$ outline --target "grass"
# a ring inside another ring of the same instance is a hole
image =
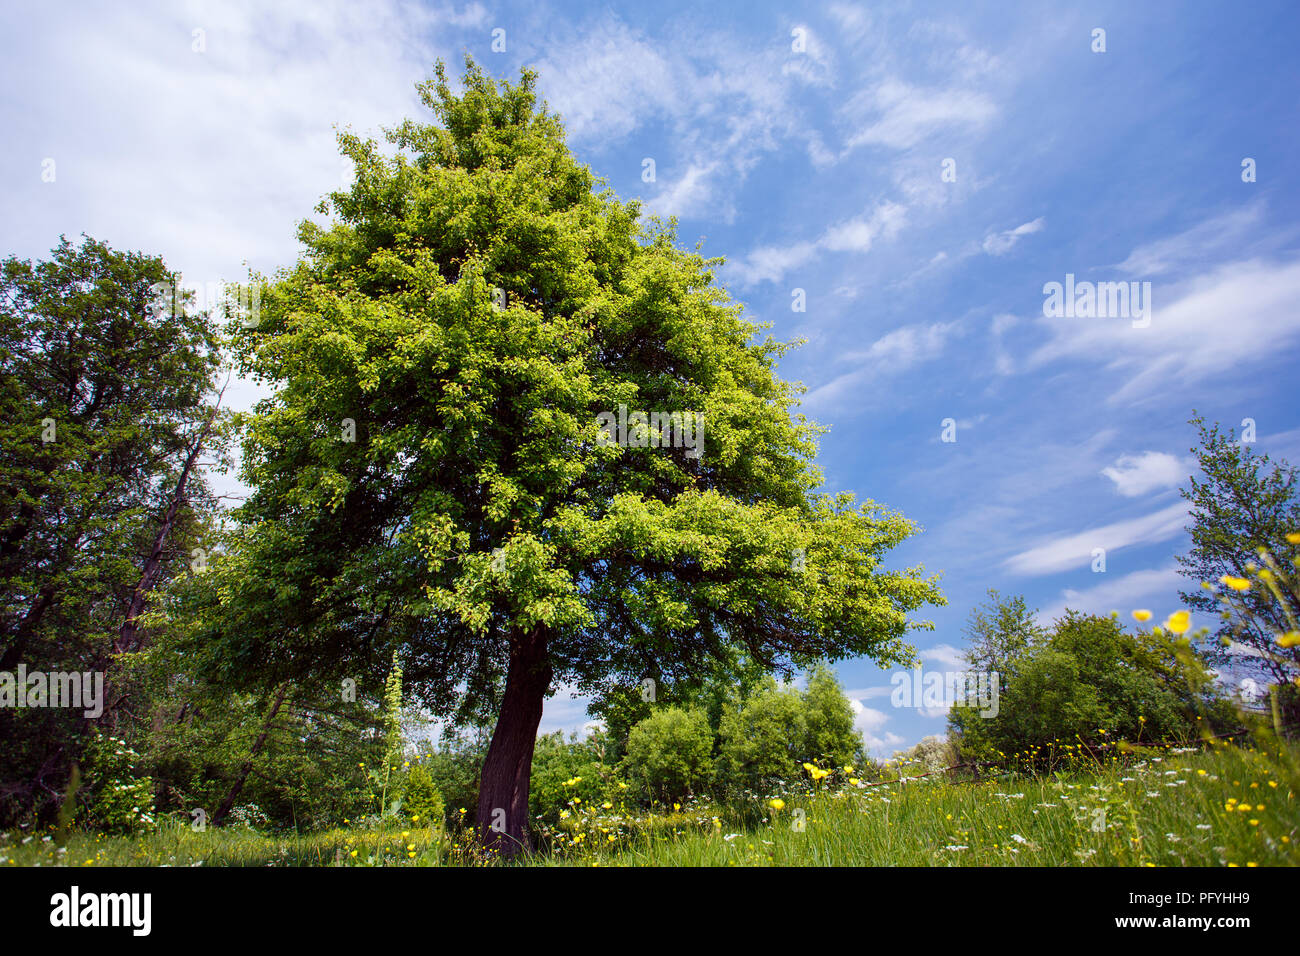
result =
[[[730,835],[715,825],[712,832],[635,837],[602,858],[592,855],[554,862],[641,866],[1095,866],[1295,866],[1300,862],[1300,785],[1284,758],[1230,748],[1209,754],[1156,756],[1089,775],[958,784],[939,782],[896,783],[865,790],[791,798],[759,826]],[[803,829],[798,829],[797,810],[803,810]]]
[[[674,866],[1300,866],[1300,761],[1295,750],[1265,751],[1222,745],[1205,752],[1155,752],[1086,773],[1035,778],[1015,776],[976,783],[954,783],[935,778],[830,792],[787,794],[780,810],[758,801],[748,811],[753,824],[728,826],[734,811],[700,804],[654,813],[598,808],[572,816],[548,836],[548,850],[525,861],[531,865]],[[466,840],[437,829],[332,830],[308,834],[263,834],[242,828],[194,832],[181,822],[130,838],[73,832],[61,844],[55,835],[0,834],[0,865],[133,866],[438,866],[475,862]]]

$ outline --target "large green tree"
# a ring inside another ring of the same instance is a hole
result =
[[[356,167],[355,184],[319,208],[333,222],[301,226],[305,258],[266,284],[260,324],[238,343],[243,367],[275,385],[275,395],[258,406],[245,445],[245,476],[252,488],[234,546],[184,599],[192,638],[224,680],[265,681],[353,674],[372,679],[385,647],[401,646],[407,685],[437,714],[492,707],[497,717],[479,787],[478,822],[485,844],[505,854],[528,845],[528,776],[543,702],[561,682],[591,693],[649,678],[670,682],[706,672],[737,650],[766,669],[786,671],[825,658],[867,655],[883,663],[909,661],[909,612],[942,597],[919,568],[887,570],[884,553],[916,531],[903,516],[847,494],[819,495],[813,426],[793,411],[798,390],[773,374],[784,345],[761,338],[713,277],[719,261],[677,248],[674,226],[641,222],[636,202],[621,202],[570,154],[560,121],[536,100],[534,74],[497,84],[470,61],[458,94],[441,68],[419,91],[436,123],[407,122],[386,134],[391,150],[344,133],[340,146]],[[638,429],[635,411],[681,414],[670,443],[665,420]],[[602,414],[620,418],[624,405],[631,423],[622,440]],[[679,425],[702,419],[685,442]]]
[[[160,257],[116,250],[88,237],[77,247],[64,238],[45,262],[9,258],[0,263],[0,581],[0,670],[103,672],[116,652],[137,650],[146,639],[136,622],[154,588],[190,564],[191,552],[216,508],[202,475],[202,454],[221,445],[211,394],[220,362],[218,334],[209,314],[189,307]],[[84,726],[82,711],[2,709],[0,735],[5,750],[0,787],[0,819],[46,805],[58,797]],[[104,716],[117,717],[116,704],[133,713],[144,709],[116,682]]]

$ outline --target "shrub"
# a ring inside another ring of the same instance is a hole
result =
[[[799,766],[807,757],[804,752],[806,729],[804,700],[794,688],[779,688],[770,677],[759,691],[742,704],[727,704],[720,724],[717,780],[725,788],[744,788],[765,793],[799,773]]]
[[[535,747],[531,776],[530,797],[530,814],[555,824],[566,809],[596,805],[604,801],[616,784],[613,778],[613,769],[604,763],[598,746],[592,740],[578,740],[574,734],[567,742],[561,732],[538,737]]]
[[[668,706],[637,723],[629,733],[625,763],[629,778],[638,783],[644,794],[653,800],[668,802],[685,797],[706,783],[712,772],[712,734],[704,712]]]
[[[1006,663],[1011,676],[1001,691],[997,716],[982,719],[979,709],[955,705],[950,714],[950,725],[959,735],[963,758],[987,759],[1011,756],[1043,769],[1089,745],[1120,741],[1185,741],[1225,720],[1202,663],[1191,653],[1189,642],[1158,629],[1128,633],[1117,619],[1067,611],[1041,643],[1028,647]]]
[[[407,818],[417,819],[420,824],[431,826],[442,826],[445,818],[445,803],[428,769],[421,762],[412,764],[407,774],[402,794],[402,812]]]
[[[803,746],[804,759],[819,762],[828,767],[841,767],[856,762],[862,741],[854,726],[854,716],[851,704],[845,696],[833,671],[824,665],[819,665],[810,672],[807,688],[803,695],[805,731]]]
[[[154,813],[153,782],[149,776],[136,776],[135,763],[139,756],[125,741],[97,730],[89,738],[83,757],[85,765],[85,789],[89,802],[86,823],[105,832],[131,832],[153,828],[155,821]]]

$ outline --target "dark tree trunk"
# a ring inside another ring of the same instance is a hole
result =
[[[255,758],[260,752],[269,734],[272,724],[284,701],[288,690],[288,683],[281,686],[270,712],[264,722],[261,731],[251,747],[249,757],[242,765],[231,788],[214,815],[212,820],[213,826],[221,826],[233,808],[252,768]]]
[[[31,637],[44,614],[56,599],[54,584],[47,584],[40,589],[35,600],[19,622],[13,633],[13,638],[0,657],[0,670],[13,670],[21,658]]]
[[[150,592],[156,584],[162,568],[163,553],[182,506],[185,502],[188,481],[214,422],[218,406],[214,407],[190,448],[172,496],[161,522],[152,547],[143,565],[141,577],[133,591],[115,648],[119,654],[139,650],[143,643],[138,626],[138,618],[145,611]]]
[[[516,634],[512,642],[505,691],[494,733],[485,758],[480,782],[477,821],[480,838],[485,848],[506,858],[532,849],[529,821],[529,792],[532,757],[544,702],[552,677],[545,630],[537,628],[529,632]]]

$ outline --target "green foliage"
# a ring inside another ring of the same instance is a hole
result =
[[[438,790],[428,769],[421,762],[413,762],[407,774],[402,793],[402,812],[405,817],[425,826],[439,826],[443,824],[446,810],[442,795]]]
[[[807,760],[828,767],[843,767],[858,762],[862,746],[861,738],[854,726],[854,716],[852,707],[833,671],[824,665],[818,665],[809,672],[807,689],[803,693],[805,739],[802,747]]]
[[[599,741],[595,739],[580,740],[575,736],[567,742],[561,732],[538,737],[533,760],[530,793],[530,815],[551,822],[559,821],[561,814],[585,806],[595,806],[618,794],[619,788],[614,768],[606,763]]]
[[[88,736],[84,756],[85,793],[89,798],[89,806],[82,823],[99,830],[118,833],[145,830],[155,826],[153,784],[152,778],[138,775],[137,766],[140,756],[122,739],[96,730]]]
[[[64,237],[46,262],[6,259],[0,263],[0,525],[0,670],[12,671],[21,660],[32,671],[107,671],[113,647],[195,434],[212,410],[206,401],[220,361],[218,337],[209,316],[171,298],[159,306],[158,291],[174,280],[160,257],[117,251],[88,237],[77,247]],[[33,814],[51,816],[51,793],[63,792],[86,731],[80,713],[59,708],[1,709],[0,731],[6,750],[0,765],[0,825]],[[192,549],[202,543],[215,505],[202,476],[194,474],[174,519],[152,585],[188,571]],[[120,675],[111,674],[108,708],[129,690]],[[222,440],[217,434],[208,445],[220,460]]]
[[[392,812],[393,807],[389,802],[389,792],[402,755],[402,669],[398,654],[394,651],[390,669],[385,685],[383,705],[384,739],[384,758],[381,767],[372,772],[372,780],[379,790],[379,811],[381,815]]]
[[[644,792],[661,802],[667,803],[684,798],[698,790],[709,781],[713,769],[711,755],[714,737],[702,711],[668,707],[659,710],[635,725],[629,736],[625,764],[629,779],[639,784]]]
[[[1188,866],[1300,866],[1300,806],[1285,794],[1300,792],[1296,750],[1274,742],[1268,746],[1214,746],[1202,753],[1164,752],[1043,777],[956,783],[940,777],[847,792],[786,794],[787,806],[741,825],[723,808],[686,807],[681,813],[613,811],[565,820],[563,851],[531,856],[526,865],[677,866]],[[48,866],[91,860],[97,866],[163,865],[246,866],[431,866],[481,862],[452,850],[454,838],[426,828],[364,830],[335,828],[309,834],[265,834],[239,827],[195,832],[183,822],[136,835],[113,837],[73,831],[63,846],[0,830],[0,863]],[[806,829],[791,828],[792,810],[805,810]]]
[[[778,686],[770,677],[755,694],[742,702],[727,705],[721,721],[717,773],[719,784],[726,788],[743,788],[759,793],[772,792],[796,774],[798,766],[808,758],[804,751],[807,729],[804,701],[796,688]]]
[[[1278,638],[1297,629],[1300,616],[1300,587],[1293,586],[1300,555],[1300,496],[1297,492],[1297,470],[1285,461],[1272,462],[1268,455],[1257,454],[1230,429],[1226,433],[1197,415],[1190,420],[1198,428],[1199,444],[1193,449],[1202,477],[1191,476],[1181,494],[1190,504],[1192,549],[1179,559],[1182,574],[1197,584],[1181,594],[1184,602],[1194,610],[1220,617],[1215,637],[1204,649],[1209,659],[1239,675],[1248,675],[1273,684],[1287,684],[1300,678],[1300,639],[1286,647],[1279,645]],[[1268,572],[1252,586],[1237,591],[1223,585],[1223,577],[1249,580],[1258,571]]]
[[[602,722],[607,742],[610,760],[615,763],[626,755],[629,736],[634,726],[654,713],[654,705],[641,686],[619,686],[608,689],[588,707],[589,717]],[[656,685],[656,697],[667,690]]]
[[[1113,745],[1121,741],[1188,741],[1231,720],[1231,714],[1216,697],[1209,672],[1191,650],[1189,640],[1156,630],[1128,633],[1114,616],[1099,617],[1068,611],[1042,640],[1023,646],[1001,662],[1008,680],[1001,685],[996,716],[982,717],[980,707],[953,706],[949,719],[965,758],[1016,760],[1035,768],[1085,745]],[[1004,620],[1020,620],[1019,601],[1010,601]]]
[[[764,338],[713,278],[717,261],[678,248],[672,226],[640,223],[638,204],[621,202],[570,154],[559,121],[536,101],[534,74],[497,85],[471,62],[456,96],[442,70],[419,90],[438,125],[409,121],[387,134],[396,154],[346,133],[339,142],[358,170],[355,184],[319,208],[332,222],[303,225],[304,259],[265,283],[259,327],[240,331],[235,346],[241,368],[276,389],[247,421],[243,477],[252,488],[229,548],[175,600],[174,620],[207,675],[224,684],[258,684],[378,671],[399,647],[412,695],[438,716],[496,709],[512,647],[541,646],[545,672],[594,692],[655,674],[667,682],[702,674],[740,649],[764,669],[785,671],[825,658],[865,655],[885,663],[910,659],[910,611],[943,599],[922,569],[890,570],[886,553],[916,531],[907,519],[870,501],[822,493],[813,459],[818,428],[796,413],[797,388],[774,375],[784,345]],[[620,407],[701,414],[706,424],[702,456],[687,448],[607,443],[597,417]]]
[[[357,819],[377,809],[380,791],[369,778],[367,769],[383,766],[386,747],[382,709],[377,695],[361,695],[356,702],[341,701],[338,691],[296,689],[274,719],[266,725],[272,695],[230,693],[190,682],[181,665],[161,648],[153,648],[149,671],[152,683],[145,684],[155,709],[155,718],[139,749],[155,781],[159,812],[205,810],[211,818],[222,803],[245,762],[253,762],[236,805],[256,805],[265,815],[271,829],[315,829]],[[250,750],[264,727],[268,735],[256,756]]]
[[[456,822],[473,823],[475,819],[478,794],[479,770],[482,764],[486,745],[460,740],[444,740],[437,751],[430,752],[422,758],[422,762],[445,801],[448,819]]]
[[[1013,679],[1014,666],[1032,649],[1046,639],[1046,631],[1036,623],[1034,612],[1028,608],[1023,596],[1015,595],[1003,599],[996,590],[990,589],[986,600],[972,610],[964,631],[970,645],[966,653],[967,665],[972,672],[999,673],[1000,687],[1005,688]]]

